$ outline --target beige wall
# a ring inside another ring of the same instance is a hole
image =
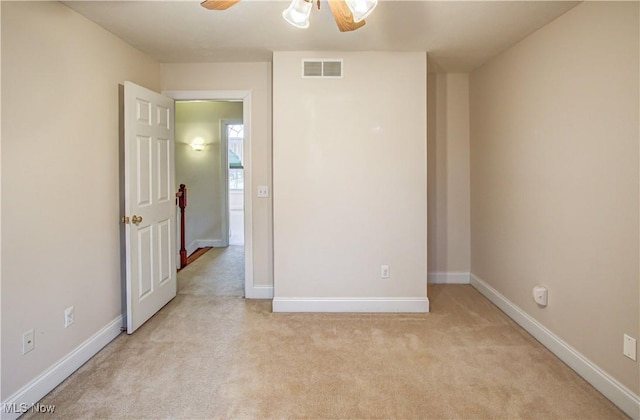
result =
[[[226,210],[224,198],[226,191],[224,183],[225,178],[224,157],[225,150],[221,137],[221,120],[242,122],[243,114],[243,102],[228,102],[198,101],[196,102],[176,102],[175,136],[176,140],[176,185],[185,184],[188,189],[188,204],[185,230],[187,247],[196,240],[213,241],[224,244],[223,217]],[[208,145],[201,151],[196,151],[189,145],[199,136]]]
[[[584,3],[474,72],[471,76],[439,74],[429,80],[429,119],[437,123],[429,129],[429,272],[469,271],[469,207],[471,211],[471,270],[636,393],[640,392],[638,364],[622,356],[622,333],[640,338],[638,298],[639,225],[638,220],[638,3],[619,4]],[[2,185],[2,302],[2,401],[121,314],[118,218],[118,83],[129,80],[155,90],[252,90],[252,185],[271,185],[271,67],[270,63],[159,64],[58,3],[2,3],[2,156],[0,161]],[[320,123],[327,114],[335,122],[341,106],[313,108],[314,98],[323,98],[324,90],[307,97],[303,109],[314,111],[315,137],[293,137],[284,123],[276,145],[302,147],[303,167],[281,166],[282,183],[283,211],[282,248],[293,255],[279,253],[282,262],[295,257],[317,268],[318,289],[310,282],[295,281],[305,267],[283,267],[282,296],[395,296],[424,295],[426,240],[424,178],[416,175],[426,170],[418,143],[404,140],[418,138],[425,128],[424,64],[403,66],[392,66],[412,74],[380,88],[391,99],[400,91],[415,100],[414,108],[403,103],[380,110],[375,100],[363,106],[383,121],[410,121],[410,136],[392,136],[392,129],[362,136],[361,121],[344,125],[353,132],[336,131]],[[273,285],[272,201],[253,199],[254,284]],[[355,61],[364,66],[364,80],[386,69],[387,59],[403,55],[384,54]],[[295,239],[293,221],[313,230],[323,246],[305,250]],[[394,179],[380,178],[379,168],[396,169],[416,183],[396,191],[390,188]],[[550,288],[550,305],[543,310],[530,299],[531,287],[540,282]],[[281,79],[278,100],[300,100],[292,78]],[[470,86],[471,132],[471,205],[464,203],[469,195],[467,82]],[[24,356],[20,353],[22,332],[36,329],[36,350]],[[314,177],[312,171],[320,162],[308,159],[325,148],[320,157],[331,163],[331,170]],[[74,304],[77,318],[72,328],[63,329],[63,310]],[[392,282],[378,279],[381,261],[392,265]],[[357,164],[352,169],[335,165],[343,152]],[[327,201],[346,211],[325,220]],[[411,159],[409,168],[393,166],[395,153]],[[398,138],[406,146],[417,153],[398,153]],[[350,97],[339,89],[330,91],[344,103]],[[289,171],[303,178],[287,185]],[[325,231],[309,225],[319,219]],[[361,188],[346,188],[345,179]],[[277,76],[286,76],[293,65]]]
[[[639,276],[639,3],[585,2],[473,72],[470,79],[472,272],[634,392],[639,393],[640,370],[638,364],[622,355],[623,333],[640,339]],[[531,288],[539,283],[549,287],[549,306],[538,308],[531,297]]]
[[[2,321],[3,317],[2,308],[2,278],[1,261],[2,249],[1,245],[2,241],[2,222],[1,224],[2,216],[2,196],[0,193],[0,328],[2,327]],[[1,192],[2,169],[2,136],[3,132],[2,127],[2,83],[0,82],[0,190]],[[2,56],[1,52],[2,48],[2,31],[0,30],[0,80],[2,79]],[[0,378],[2,378],[4,374],[4,370],[2,366],[1,353],[0,354]],[[0,380],[0,401],[5,401],[2,391],[2,385]],[[2,8],[0,3],[0,28],[1,30],[2,14]],[[1,328],[0,331],[0,347],[2,341],[1,332]],[[0,352],[3,350],[0,348]]]
[[[274,224],[275,298],[307,298],[426,297],[426,54],[417,53],[275,52],[274,57]],[[344,58],[344,79],[305,79],[301,77],[301,59],[314,58]],[[391,265],[391,279],[380,279],[381,264]]]
[[[118,85],[126,79],[158,91],[160,82],[159,65],[119,39],[57,2],[27,3],[2,2],[2,226],[2,360],[2,401],[121,315],[119,211]],[[22,356],[22,333],[35,328],[35,350]],[[75,306],[75,324],[65,329],[63,323],[64,309],[71,305]]]
[[[252,204],[253,232],[253,284],[259,286],[269,286],[273,284],[272,217],[272,198],[256,199],[255,187],[262,185],[271,186],[271,63],[196,63],[194,64],[161,64],[161,85],[163,90],[251,90],[251,96],[251,184],[254,188]]]
[[[428,145],[429,171],[429,265],[430,281],[468,281],[468,274],[470,270],[470,231],[469,126],[469,97],[468,74],[429,73],[429,111],[430,115]]]

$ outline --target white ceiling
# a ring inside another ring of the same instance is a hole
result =
[[[288,1],[244,0],[226,11],[210,11],[201,7],[198,0],[175,1],[69,1],[64,3],[104,28],[161,62],[212,62],[271,61],[273,51],[358,51],[427,51],[439,70],[467,72],[473,69],[567,11],[580,2],[549,1],[382,1],[367,19],[367,25],[355,32],[341,33],[337,30],[329,8],[324,0],[319,11],[313,7],[310,29],[302,30],[289,25],[281,18],[281,12],[288,6]]]

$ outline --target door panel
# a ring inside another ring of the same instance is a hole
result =
[[[175,205],[172,192],[175,184],[173,123],[174,107],[173,100],[129,82],[124,83],[125,108],[124,112],[125,128],[125,210],[130,222],[125,226],[126,258],[127,312],[127,331],[130,335],[141,325],[174,297],[177,289],[176,278]]]
[[[151,119],[151,104],[147,101],[140,98],[136,98],[136,119],[138,123],[145,125],[150,125]]]
[[[153,243],[151,227],[147,227],[138,230],[138,256],[139,277],[138,282],[139,286],[138,291],[138,298],[141,299],[153,291]]]
[[[157,139],[157,168],[158,172],[157,176],[158,178],[157,201],[160,202],[164,202],[170,199],[171,193],[174,187],[170,186],[170,176],[169,169],[170,165],[169,158],[171,154],[170,151],[170,139]]]
[[[166,282],[171,280],[171,262],[170,262],[172,253],[171,244],[171,218],[163,221],[158,224],[159,236],[159,256],[160,260],[158,266],[160,270],[159,275],[160,283],[161,285]]]
[[[137,155],[138,165],[137,172],[137,195],[138,199],[137,204],[139,207],[146,206],[151,204],[151,196],[150,192],[152,183],[152,178],[150,173],[151,167],[151,149],[152,145],[150,137],[137,136]]]

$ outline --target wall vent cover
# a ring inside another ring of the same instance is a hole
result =
[[[343,59],[304,59],[302,62],[303,78],[343,78]]]

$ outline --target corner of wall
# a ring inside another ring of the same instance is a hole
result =
[[[640,419],[640,397],[571,346],[500,293],[486,282],[471,273],[470,278],[471,285],[554,354],[610,400],[633,419]]]

